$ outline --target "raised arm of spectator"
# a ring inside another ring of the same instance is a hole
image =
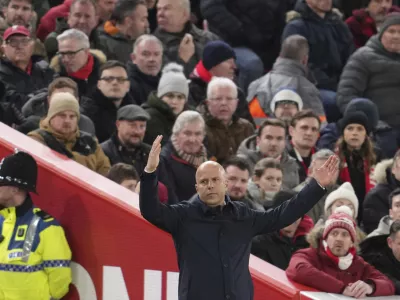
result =
[[[182,205],[167,205],[160,203],[158,195],[158,185],[157,170],[160,160],[161,144],[162,136],[158,136],[153,143],[152,148],[149,155],[147,164],[141,178],[141,183],[139,196],[140,210],[143,217],[148,221],[159,228],[172,234],[177,233],[179,222],[183,216]]]
[[[338,157],[332,155],[324,164],[323,166],[315,171],[313,175],[314,179],[309,182],[300,192],[291,199],[274,209],[266,212],[260,211],[251,211],[254,219],[253,228],[253,234],[256,235],[276,231],[293,223],[298,219],[304,216],[324,195],[326,191],[325,187],[331,185],[336,181],[338,169]]]

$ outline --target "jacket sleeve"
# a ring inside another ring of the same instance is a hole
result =
[[[140,210],[143,217],[148,221],[159,228],[173,235],[177,232],[182,212],[180,209],[180,205],[168,205],[164,204],[159,201],[158,190],[158,186],[157,171],[151,173],[143,172],[141,176],[139,198]]]
[[[387,193],[382,194],[383,190],[382,191],[379,186],[372,189],[365,197],[363,204],[363,222],[366,233],[370,233],[377,228],[382,217],[386,216],[388,213],[388,204]]]
[[[64,231],[61,226],[57,224],[58,225],[52,225],[43,230],[40,234],[40,239],[43,244],[43,255],[42,253],[43,262],[48,278],[49,289],[51,297],[55,299],[61,299],[68,292],[72,277],[70,265],[71,259],[71,251],[65,236]]]
[[[326,190],[320,187],[316,180],[312,179],[299,193],[276,208],[265,212],[263,211],[250,210],[251,213],[254,219],[253,226],[253,235],[257,235],[271,232],[279,230],[293,223],[298,219],[305,215],[325,194]]]
[[[309,255],[311,248],[306,250],[301,250],[297,252],[293,255],[291,259],[288,267],[286,270],[286,274],[288,277],[290,279],[301,284],[314,288],[324,292],[331,293],[342,294],[345,287],[344,283],[332,276],[320,270],[317,265],[313,262],[313,257]],[[317,254],[311,251],[311,254],[317,255]]]
[[[390,279],[365,261],[363,261],[364,265],[363,281],[367,282],[373,282],[375,288],[373,293],[372,296],[387,296],[394,295],[395,291],[395,289],[394,285]]]
[[[106,156],[100,145],[96,142],[97,145],[95,154],[96,158],[96,172],[102,175],[107,175],[111,167],[109,158]]]
[[[343,70],[338,87],[337,96],[337,104],[341,112],[343,113],[348,103],[353,99],[358,97],[362,97],[367,87],[368,81],[368,75],[369,73],[366,66],[367,65],[365,56],[360,52],[364,49],[359,49],[354,55],[350,57],[346,65]]]

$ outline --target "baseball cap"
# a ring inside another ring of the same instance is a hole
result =
[[[10,36],[17,34],[23,35],[29,37],[30,37],[30,32],[25,26],[19,25],[15,25],[6,29],[3,36],[3,40],[7,40]]]

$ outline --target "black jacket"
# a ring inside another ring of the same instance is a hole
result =
[[[129,150],[121,144],[116,133],[111,136],[111,138],[101,144],[102,149],[109,159],[112,166],[113,165],[119,163],[125,163],[131,165],[133,165],[139,174],[142,173],[147,163],[148,156],[151,149],[150,145],[142,143],[133,150]]]
[[[23,71],[10,62],[7,58],[2,58],[0,61],[0,81],[4,83],[6,88],[6,101],[12,102],[20,111],[24,104],[28,101],[28,95],[48,86],[53,81],[54,72],[49,68],[49,64],[40,58],[32,56],[32,66],[30,75],[26,72]]]
[[[174,241],[178,259],[179,272],[179,300],[219,300],[223,299],[238,300],[253,300],[253,286],[248,265],[252,238],[257,235],[276,231],[292,223],[306,213],[326,193],[314,180],[297,195],[272,211],[264,212],[251,210],[245,205],[237,201],[231,201],[229,197],[225,198],[226,205],[222,207],[211,208],[206,206],[198,197],[195,201],[189,201],[174,205],[165,205],[160,203],[157,194],[157,171],[150,174],[143,172],[141,179],[140,202],[140,211],[144,218],[161,229],[171,234]]]
[[[117,108],[114,104],[109,98],[105,97],[101,91],[96,88],[95,92],[94,92],[90,98],[86,98],[81,104],[81,109],[82,113],[89,117],[93,122],[95,126],[96,135],[100,143],[101,143],[110,138],[112,134],[116,131]],[[120,107],[131,104],[136,104],[131,97],[129,93],[127,93],[122,102]]]
[[[160,79],[160,75],[155,76],[147,75],[141,72],[137,66],[130,61],[127,64],[128,75],[130,82],[130,91],[131,95],[138,105],[140,105],[146,102],[150,93],[157,90],[159,81]]]

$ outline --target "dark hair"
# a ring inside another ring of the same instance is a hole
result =
[[[280,57],[294,60],[298,61],[302,60],[304,56],[309,54],[309,46],[308,42],[306,38],[300,35],[292,35],[288,37],[283,41],[280,53]]]
[[[51,82],[48,88],[48,97],[51,97],[55,90],[58,89],[65,88],[69,88],[73,90],[74,91],[74,95],[77,99],[79,97],[78,88],[78,86],[76,82],[71,79],[67,77],[58,77]]]
[[[120,184],[125,180],[139,180],[139,176],[135,168],[131,165],[123,163],[117,163],[111,167],[106,177],[111,180],[119,184]]]
[[[100,67],[99,74],[100,78],[102,74],[102,73],[106,70],[118,67],[123,68],[127,74],[127,70],[126,65],[118,61],[114,60],[110,60],[106,62]]]
[[[254,173],[253,171],[254,176],[258,177],[259,179],[263,175],[266,169],[268,169],[268,168],[281,170],[283,174],[283,170],[281,165],[280,162],[273,158],[264,158],[259,161],[256,164],[254,168]]]
[[[318,116],[319,115],[315,114],[312,110],[306,109],[308,110],[302,110],[297,112],[293,117],[291,121],[291,126],[294,127],[296,126],[297,122],[303,119],[308,118],[315,118],[318,122],[320,128],[321,124],[321,121]]]
[[[398,232],[400,231],[400,220],[395,220],[390,227],[389,234],[389,235],[392,240],[394,240],[397,233]]]
[[[110,18],[110,21],[115,23],[116,24],[121,24],[123,23],[125,18],[131,14],[132,12],[136,10],[137,6],[141,5],[145,5],[146,7],[146,4],[144,0],[118,0],[113,11]]]
[[[12,0],[4,0],[3,3],[4,4],[0,6],[2,7],[6,7],[10,4]],[[21,1],[27,2],[31,4],[33,10],[33,0],[23,0]]]
[[[70,11],[69,10],[70,14],[72,10],[76,3],[77,5],[77,3],[84,4],[89,4],[93,6],[95,10],[96,13],[97,11],[97,3],[93,0],[73,0],[72,4],[71,2]]]
[[[238,168],[243,171],[247,170],[249,173],[250,176],[251,172],[251,168],[247,160],[241,157],[237,156],[231,156],[231,157],[227,159],[223,165],[223,166],[225,170],[230,166],[234,166]]]
[[[258,130],[257,135],[259,137],[261,137],[262,131],[263,131],[265,127],[269,126],[280,127],[284,129],[286,134],[286,128],[285,124],[282,120],[278,119],[275,119],[269,118],[264,121],[263,122],[260,126]]]
[[[392,209],[393,202],[393,198],[396,196],[400,195],[400,188],[397,188],[391,192],[388,197],[389,203],[389,208]]]

